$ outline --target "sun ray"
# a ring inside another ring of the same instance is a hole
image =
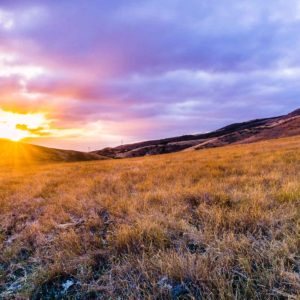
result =
[[[25,138],[32,137],[36,137],[40,136],[39,131],[40,128],[47,129],[49,126],[49,122],[46,118],[44,113],[33,113],[21,114],[21,113],[5,111],[0,109],[0,138],[4,138],[13,141],[19,141]]]

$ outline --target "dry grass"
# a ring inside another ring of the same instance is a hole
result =
[[[20,166],[37,164],[42,163],[72,162],[84,161],[97,160],[102,160],[108,158],[95,154],[70,150],[63,150],[44,147],[18,142],[14,142],[0,138],[0,164],[1,168],[8,168],[12,166],[17,169]]]
[[[142,158],[79,163],[38,165],[14,168],[8,166],[0,168],[0,298],[6,299],[51,299],[55,298],[78,299],[290,299],[300,299],[300,136],[248,145],[233,146],[215,149]]]

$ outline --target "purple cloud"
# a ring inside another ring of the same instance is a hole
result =
[[[91,136],[88,142],[94,141],[100,144],[118,144],[120,135],[129,142],[142,139],[163,137],[172,135],[212,130],[231,122],[286,113],[299,106],[300,87],[298,83],[300,78],[300,65],[299,56],[300,4],[295,0],[287,2],[282,0],[268,1],[206,1],[156,0],[140,2],[136,0],[118,1],[54,1],[3,1],[0,5],[0,108],[9,109],[16,107],[25,110],[47,109],[54,125],[63,128],[88,128],[101,124],[106,132],[111,138]]]

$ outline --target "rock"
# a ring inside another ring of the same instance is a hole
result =
[[[178,284],[173,287],[172,286],[171,293],[172,299],[174,300],[178,299],[183,296],[189,294],[189,290],[185,284],[183,283],[179,284]]]
[[[162,277],[157,283],[157,285],[162,289],[166,289],[171,290],[172,288],[172,284],[168,277],[166,276]]]
[[[44,300],[57,299],[74,299],[77,293],[79,289],[80,290],[78,281],[72,276],[64,274],[61,274],[56,277],[49,280],[44,283],[39,287],[35,290],[31,298],[33,300],[46,299]]]

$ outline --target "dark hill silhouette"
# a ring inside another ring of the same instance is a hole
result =
[[[106,156],[114,158],[134,157],[159,154],[176,152],[180,151],[197,150],[205,148],[209,148],[223,146],[231,144],[249,143],[264,140],[276,138],[292,136],[300,134],[300,108],[288,114],[276,117],[252,120],[245,122],[232,124],[211,132],[202,134],[188,135],[157,140],[147,141],[124,145],[112,148],[104,148],[104,149],[92,152],[92,153]]]

